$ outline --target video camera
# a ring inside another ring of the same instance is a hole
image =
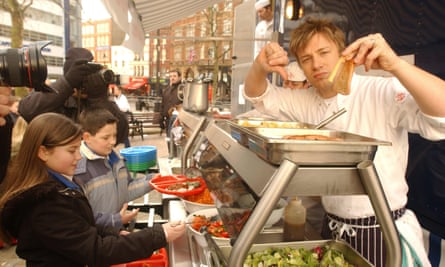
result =
[[[47,65],[45,60],[41,53],[42,48],[43,48],[52,42],[50,41],[42,41],[33,43],[26,47],[20,48],[16,48],[0,49],[0,81],[10,86],[24,86],[32,88],[38,91],[54,91],[45,84],[47,76]]]

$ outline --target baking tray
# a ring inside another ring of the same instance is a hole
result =
[[[334,249],[341,251],[347,261],[355,266],[360,267],[373,267],[373,265],[368,261],[348,244],[342,241],[330,240],[316,240],[314,241],[286,242],[275,243],[259,244],[253,244],[249,252],[255,252],[265,250],[265,249],[274,247],[277,248],[289,247],[297,249],[302,248],[308,249],[312,249],[318,246],[323,246],[327,245]],[[218,246],[224,256],[229,259],[232,247],[230,246]]]
[[[365,160],[373,160],[378,146],[383,145],[392,145],[388,142],[350,133],[322,128],[324,129],[314,129],[314,125],[303,123],[294,122],[264,121],[240,119],[226,121],[230,129],[231,136],[244,146],[248,147],[252,151],[265,160],[278,166],[285,158],[303,166],[354,166],[358,163]],[[289,136],[315,136],[324,137],[329,140],[305,140],[285,139]]]

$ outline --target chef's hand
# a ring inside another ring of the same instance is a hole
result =
[[[393,50],[389,45],[384,38],[379,32],[375,34],[369,34],[368,36],[360,38],[355,41],[346,48],[341,54],[346,57],[347,60],[352,59],[354,60],[355,65],[364,65],[366,71],[373,69],[381,69],[390,72],[397,69],[398,65],[402,60]]]
[[[163,227],[167,242],[169,242],[173,241],[182,236],[185,232],[186,228],[186,224],[180,221],[178,222],[171,222],[163,224],[162,227]]]
[[[139,211],[139,208],[135,209],[131,210],[133,211],[128,211],[128,205],[129,204],[125,203],[120,211],[121,219],[123,225],[130,223],[133,219],[135,219]]]
[[[288,65],[289,61],[287,53],[277,42],[272,42],[265,45],[256,58],[255,61],[261,68],[263,72],[267,73],[271,72],[275,72],[279,74],[283,79],[283,80],[287,80],[287,72],[285,68]]]

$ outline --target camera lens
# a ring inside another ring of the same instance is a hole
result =
[[[100,73],[103,79],[106,84],[110,84],[114,82],[115,76],[113,71],[108,69],[103,69],[105,70],[101,70]]]
[[[0,50],[0,77],[2,82],[11,86],[24,86],[38,90],[42,90],[46,89],[45,81],[47,77],[47,65],[45,60],[41,53],[41,49],[51,43],[51,41],[46,41],[42,42],[31,43],[28,47],[24,47],[19,49],[15,48],[4,49]]]

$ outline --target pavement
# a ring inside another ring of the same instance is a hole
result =
[[[139,136],[130,137],[131,146],[139,146],[143,145],[156,146],[157,148],[157,158],[168,158],[168,150],[167,145],[165,139],[165,130],[161,136],[159,133],[161,129],[144,129],[144,140]],[[18,257],[15,252],[16,246],[12,246],[10,247],[6,247],[0,248],[0,267],[22,267],[26,266],[25,261],[19,258]],[[116,151],[119,151],[124,145],[120,145],[116,147]]]

